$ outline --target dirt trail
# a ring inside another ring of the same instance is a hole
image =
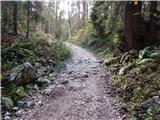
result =
[[[99,63],[96,57],[91,53],[86,50],[71,44],[66,45],[71,49],[72,55],[71,59],[66,63],[66,67],[59,73],[56,81],[50,85],[48,89],[50,90],[49,95],[42,95],[40,94],[36,96],[42,103],[38,106],[33,109],[28,110],[19,118],[24,120],[123,120],[122,116],[119,111],[121,103],[116,95],[112,95],[112,98],[110,94],[113,90],[109,76],[105,70],[103,65]]]

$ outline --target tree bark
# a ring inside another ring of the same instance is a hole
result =
[[[27,8],[27,27],[26,38],[30,37],[29,36],[29,34],[30,24],[29,26],[30,18],[30,1],[28,1]]]
[[[69,6],[70,8],[69,3],[68,1],[68,26],[69,36],[69,40],[72,35],[71,26],[71,24],[70,13]]]
[[[14,35],[17,35],[17,2],[15,0],[13,3],[13,31]]]
[[[124,22],[125,28],[125,36],[126,46],[127,50],[132,49],[140,49],[144,47],[145,40],[144,39],[144,20],[142,16],[141,17],[142,1],[138,1],[137,5],[136,3],[135,5],[134,2],[127,2],[125,8],[125,24]]]
[[[86,21],[86,20],[88,17],[88,5],[86,1],[83,1],[83,16],[82,17],[83,21],[83,25],[85,25]]]
[[[79,28],[81,28],[81,24],[80,13],[81,15],[80,8],[80,1],[77,2],[78,14],[78,18]]]
[[[157,39],[157,30],[156,25],[157,19],[156,21],[157,17],[157,1],[151,1],[150,4],[150,16],[149,27],[150,37],[149,44],[151,44],[156,43]]]

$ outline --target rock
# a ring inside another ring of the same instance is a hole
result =
[[[35,102],[30,102],[32,101],[28,102],[27,103],[26,107],[29,108],[33,108],[35,104],[33,103]]]
[[[134,62],[133,64],[130,64],[121,68],[119,71],[119,75],[125,75],[127,72],[128,71],[135,67],[135,66]]]
[[[33,84],[27,84],[26,87],[26,89],[30,89],[28,90],[33,89]]]
[[[12,114],[7,111],[6,112],[4,115],[5,116],[10,116]]]
[[[18,111],[14,114],[18,117],[20,117],[24,111],[25,110],[20,110]]]
[[[25,84],[29,82],[30,82],[33,77],[33,73],[34,71],[33,66],[28,62],[26,62],[24,63],[20,65],[19,65],[11,70],[10,74],[8,78],[9,83],[10,82],[13,82],[17,84],[18,85]]]
[[[47,86],[50,82],[51,81],[46,78],[41,78],[43,77],[39,78],[38,78],[37,82],[36,80],[37,84],[44,85],[42,84],[47,84]]]
[[[31,108],[35,105],[34,102],[28,101],[30,102],[24,101],[18,101],[17,103],[18,107],[20,107],[24,109],[27,108]]]
[[[37,105],[42,106],[42,104],[43,106],[42,101],[38,101]]]
[[[52,86],[45,89],[42,93],[42,94],[47,95],[49,95],[55,87],[55,85],[52,85]]]
[[[45,62],[47,61],[43,58],[39,58],[37,61],[43,64],[47,63]]]
[[[4,120],[11,120],[11,117],[7,116],[4,116]]]
[[[55,61],[54,61],[50,59],[48,62],[49,64],[50,65],[54,67],[55,67],[56,64]]]
[[[35,84],[33,88],[35,90],[39,90],[39,88],[37,84]]]
[[[22,101],[18,101],[17,104],[17,106],[22,108],[24,104],[24,102]]]
[[[130,52],[128,53],[133,54],[137,54],[138,51],[136,49],[132,49],[128,51]]]
[[[85,78],[88,77],[89,77],[88,74],[85,73],[81,76]]]
[[[60,81],[59,79],[59,84],[67,84],[69,81],[66,79],[61,79]]]
[[[113,58],[110,60],[106,59],[108,60],[104,60],[104,64],[106,65],[110,65],[115,63],[119,61],[119,57],[115,57],[117,58]]]
[[[38,69],[36,73],[36,76],[39,77],[43,76],[45,73],[43,69]]]
[[[103,60],[99,60],[98,63],[103,63]]]
[[[38,68],[37,69],[41,67],[42,65],[42,64],[37,62],[34,64],[34,68]]]
[[[158,112],[158,111],[160,108],[160,97],[158,96],[153,96],[153,97],[147,100],[142,103],[142,106],[152,113],[154,113]]]
[[[3,97],[2,96],[1,101],[2,108],[4,108],[8,110],[9,110],[13,107],[13,103],[12,99],[11,99],[7,97]]]
[[[18,111],[20,109],[17,107],[13,107],[12,110],[14,111]]]

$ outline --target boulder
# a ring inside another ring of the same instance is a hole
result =
[[[8,80],[9,82],[13,82],[17,84],[18,85],[26,84],[26,83],[30,82],[33,77],[34,72],[34,68],[33,67],[29,62],[26,62],[24,63],[20,65],[19,65],[11,70],[9,75]]]
[[[150,112],[153,113],[159,112],[158,111],[160,108],[160,97],[158,96],[153,96],[153,97],[147,100],[142,103],[142,106]]]

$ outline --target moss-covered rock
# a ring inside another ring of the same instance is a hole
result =
[[[7,97],[3,97],[2,96],[1,101],[2,108],[9,110],[13,107],[14,104],[13,103],[12,99],[11,99]]]
[[[29,62],[26,62],[12,69],[10,72],[8,79],[9,82],[13,82],[18,85],[26,84],[27,83],[31,81],[33,77],[34,72],[34,68],[33,67]]]

